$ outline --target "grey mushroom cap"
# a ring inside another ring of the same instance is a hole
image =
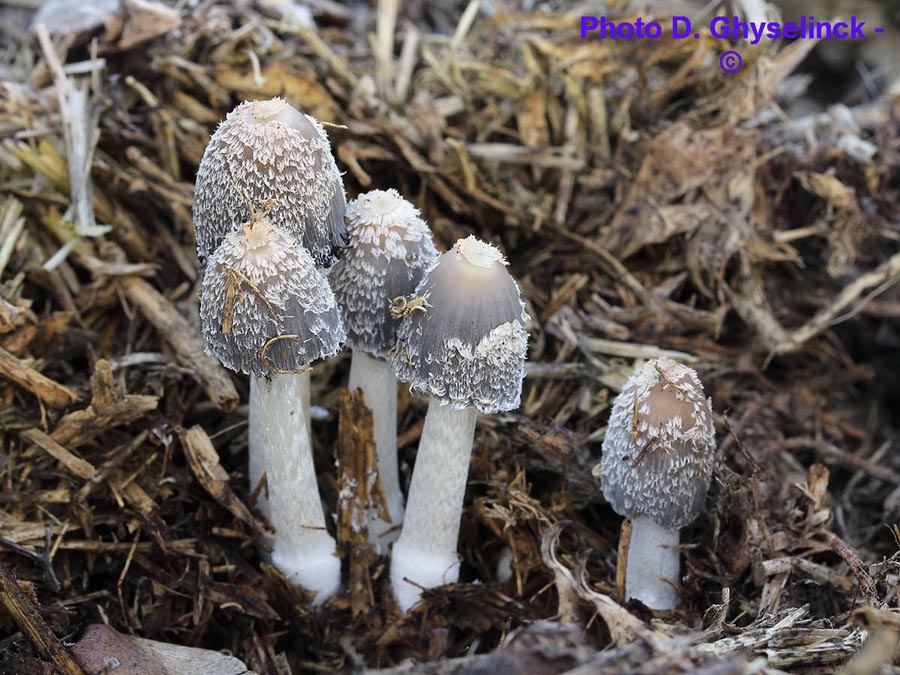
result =
[[[525,326],[528,319],[517,284],[505,269],[506,262],[496,248],[471,236],[458,242],[452,249],[435,260],[416,290],[416,298],[423,300],[425,311],[412,310],[403,320],[399,332],[394,358],[395,371],[399,379],[410,382],[410,390],[424,393],[455,407],[473,406],[485,414],[513,410],[519,406],[524,375],[528,336]]]
[[[338,309],[325,275],[317,269],[309,253],[296,244],[292,236],[267,220],[259,220],[227,235],[208,262],[201,288],[201,321],[207,352],[233,371],[260,376],[283,372],[298,372],[311,362],[336,354],[340,349],[345,337]]]
[[[205,151],[197,174],[193,213],[199,258],[204,262],[217,249],[228,233],[239,229],[249,218],[247,197],[254,202],[253,210],[261,210],[260,204],[273,199],[268,215],[271,222],[289,232],[310,252],[319,266],[328,267],[337,259],[336,253],[347,244],[344,217],[346,203],[342,179],[333,156],[327,135],[318,120],[299,112],[282,99],[277,98],[267,101],[245,102],[237,106],[216,129]]]
[[[430,230],[417,209],[394,189],[385,191],[377,190],[362,195],[348,204],[346,214],[350,245],[329,273],[336,300],[340,307],[350,347],[384,359],[395,345],[400,322],[390,314],[391,300],[413,293],[426,270],[438,255]]]
[[[616,512],[628,518],[646,516],[667,529],[679,529],[691,523],[701,511],[710,483],[714,465],[715,437],[711,400],[704,397],[702,385],[694,370],[667,358],[651,360],[635,371],[614,401],[602,449],[601,484],[603,494]]]

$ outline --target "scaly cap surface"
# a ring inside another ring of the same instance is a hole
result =
[[[702,385],[694,370],[667,358],[650,360],[634,372],[614,401],[605,438],[602,447],[601,484],[604,495],[616,512],[628,518],[647,516],[661,526],[670,529],[680,529],[694,520],[702,507],[712,477],[715,448],[715,433],[710,399],[704,397]]]
[[[279,98],[266,101],[244,102],[237,106],[218,127],[205,150],[197,175],[193,212],[198,253],[204,263],[219,246],[228,233],[239,229],[249,219],[247,197],[257,203],[274,200],[269,216],[271,222],[287,231],[310,252],[319,266],[328,267],[336,260],[335,252],[346,244],[346,230],[344,224],[345,198],[342,180],[331,152],[330,143],[322,125],[312,117],[301,113]]]
[[[329,274],[351,347],[377,357],[385,358],[396,343],[400,321],[391,316],[390,304],[393,299],[412,294],[427,268],[438,255],[430,230],[417,209],[395,190],[377,190],[361,195],[348,204],[346,214],[350,245]]]
[[[426,311],[412,311],[404,318],[399,331],[394,363],[399,379],[410,382],[411,390],[420,391],[457,407],[473,406],[485,413],[508,411],[519,407],[528,337],[525,324],[528,319],[517,284],[506,270],[506,261],[496,248],[471,236],[458,242],[452,249],[435,260],[416,290],[416,297],[424,301]]]
[[[228,234],[208,262],[201,288],[201,319],[207,353],[217,358],[227,367],[238,372],[263,376],[270,373],[298,371],[311,362],[338,353],[345,336],[333,294],[323,273],[316,268],[311,256],[282,229],[263,219]]]

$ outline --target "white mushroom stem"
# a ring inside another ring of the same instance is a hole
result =
[[[256,403],[256,411],[250,417],[257,425],[249,438],[262,445],[269,492],[270,519],[276,531],[272,557],[273,564],[290,580],[317,594],[313,604],[318,604],[338,591],[340,584],[340,561],[336,556],[336,543],[325,527],[325,517],[318,491],[310,437],[307,432],[306,416],[302,408],[302,378],[295,375],[275,375],[268,379],[253,377],[251,401]]]
[[[680,553],[678,547],[680,540],[680,531],[668,529],[659,525],[650,518],[643,516],[631,519],[632,530],[628,553],[626,573],[626,600],[633,598],[639,600],[650,609],[661,610],[675,609],[679,602],[679,596],[673,583],[677,584],[680,576]]]
[[[265,471],[264,444],[260,420],[259,379],[251,376],[248,408],[248,469],[249,489],[251,494],[257,489]],[[256,506],[267,518],[271,516],[266,489],[261,489],[257,497]]]
[[[373,508],[368,525],[368,538],[378,551],[382,551],[399,536],[399,525],[403,522],[404,508],[403,497],[400,486],[397,451],[397,382],[392,365],[387,361],[376,359],[361,351],[353,350],[349,379],[349,389],[362,389],[367,406],[372,410],[378,475],[391,523],[383,520]]]
[[[294,375],[298,380],[298,385],[300,392],[300,400],[301,402],[308,435],[312,440],[311,417],[310,413],[311,405],[311,368]]]
[[[248,469],[249,489],[251,493],[256,490],[265,471],[264,444],[259,419],[258,377],[251,377],[250,384],[248,422]],[[308,436],[312,438],[310,410],[311,401],[310,386],[310,370],[295,374],[285,374],[280,376],[286,378],[291,377],[296,379]],[[271,515],[268,496],[268,490],[262,489],[257,496],[256,506],[268,519]]]
[[[392,548],[391,581],[395,597],[401,609],[405,612],[418,601],[421,587],[430,588],[457,581],[459,570],[457,545],[471,451],[478,411],[473,408],[454,409],[451,405],[442,405],[437,399],[431,399],[425,421],[412,478],[406,513],[400,537]]]

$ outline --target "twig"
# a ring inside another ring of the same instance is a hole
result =
[[[21,216],[23,208],[23,203],[13,197],[8,197],[0,207],[0,274],[1,276],[24,229],[25,219]]]
[[[52,662],[63,675],[85,675],[83,670],[65,649],[43,620],[34,604],[22,589],[14,574],[0,561],[0,603],[9,614],[45,660]]]
[[[225,411],[233,410],[238,401],[238,394],[230,378],[218,361],[205,354],[203,341],[200,335],[189,325],[187,321],[172,305],[170,301],[143,279],[132,277],[122,279],[122,284],[128,299],[136,305],[141,312],[167,342],[174,348],[180,363],[191,369],[217,407]]]
[[[405,27],[405,33],[395,77],[395,95],[398,103],[403,103],[407,98],[413,73],[418,60],[418,50],[421,39],[421,33],[413,24],[409,23]]]
[[[97,111],[89,112],[88,94],[86,88],[75,87],[66,75],[45,26],[41,22],[35,29],[47,64],[53,75],[58,97],[66,148],[70,196],[76,233],[82,236],[98,236],[108,231],[109,227],[97,226],[94,213],[90,172],[93,152],[99,137]]]
[[[793,119],[767,128],[763,133],[765,140],[775,145],[783,145],[791,141],[805,140],[812,132],[821,131],[835,133],[854,125],[862,129],[872,129],[889,124],[895,102],[887,96],[870,103],[852,108],[840,105],[833,106],[827,111]]]
[[[391,92],[391,86],[395,71],[393,60],[394,42],[397,16],[400,4],[398,0],[379,0],[376,15],[376,30],[372,52],[376,61],[376,79],[380,96],[385,100],[389,100]]]
[[[265,533],[265,525],[257,519],[231,489],[228,483],[229,475],[221,466],[219,456],[206,432],[199,425],[186,430],[180,429],[178,433],[191,470],[204,489],[219,503],[231,512],[233,516],[259,533]]]
[[[319,37],[314,29],[304,26],[299,25],[294,28],[294,32],[308,44],[316,53],[321,58],[328,64],[337,76],[353,89],[356,89],[358,85],[358,79],[351,71],[345,60],[336,55],[326,43]]]
[[[868,602],[874,602],[877,597],[877,587],[867,567],[862,561],[856,551],[840,538],[832,533],[828,533],[827,540],[833,551],[839,555],[848,566],[856,579],[859,586],[860,591]]]
[[[53,591],[57,592],[61,589],[61,585],[56,575],[52,563],[51,555],[52,549],[52,528],[48,526],[45,535],[45,546],[40,554],[28,548],[9,540],[4,537],[0,537],[0,545],[8,550],[28,558],[41,566],[49,583]]]
[[[0,376],[7,378],[35,395],[51,408],[60,409],[72,404],[76,399],[75,394],[68,388],[54,381],[28,366],[0,346]]]
[[[664,349],[652,345],[624,342],[584,336],[579,336],[578,341],[582,347],[594,353],[599,353],[614,356],[629,358],[641,358],[648,359],[666,357],[678,360],[685,363],[695,363],[700,359],[690,353]]]
[[[897,253],[872,271],[861,275],[856,279],[845,286],[832,303],[827,307],[821,310],[805,324],[791,333],[774,347],[773,354],[780,355],[796,351],[806,342],[828,328],[848,319],[860,311],[868,301],[900,280],[900,253]],[[843,311],[856,301],[868,290],[875,287],[875,292],[866,296],[852,309],[845,314],[841,315]]]
[[[783,440],[780,444],[781,448],[786,450],[799,449],[807,449],[816,451],[823,457],[831,459],[837,463],[856,471],[861,471],[877,479],[896,485],[900,485],[900,474],[885,466],[880,466],[846,451],[827,441],[809,438],[791,438]]]

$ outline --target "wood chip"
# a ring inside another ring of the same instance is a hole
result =
[[[5,377],[34,394],[50,407],[57,409],[62,409],[72,404],[78,398],[70,389],[54,381],[35,370],[21,361],[0,346],[0,376]]]

